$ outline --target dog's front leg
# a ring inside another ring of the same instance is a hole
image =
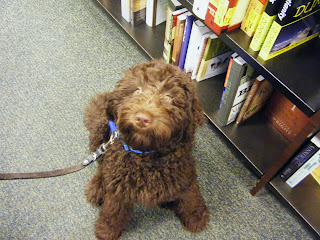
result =
[[[184,228],[189,231],[195,233],[199,231],[204,230],[209,220],[209,211],[201,194],[199,187],[197,183],[193,183],[187,190],[182,193],[178,200],[178,203],[175,211],[181,222]]]
[[[109,105],[112,98],[112,94],[107,92],[108,93],[99,94],[89,102],[88,106],[85,110],[85,117],[84,121],[85,125],[90,132],[89,139],[89,143],[90,151],[92,152],[96,151],[99,146],[105,141],[109,139],[110,131],[108,125],[109,118],[108,113]]]
[[[97,171],[88,183],[85,190],[85,194],[88,201],[95,205],[99,205],[103,203],[104,190],[103,187],[103,176],[101,172],[101,169],[98,167]]]
[[[131,217],[133,208],[133,203],[126,202],[122,199],[114,198],[108,195],[106,195],[101,209],[99,215],[99,217],[95,226],[96,232],[96,238],[103,240],[118,240],[128,223]]]

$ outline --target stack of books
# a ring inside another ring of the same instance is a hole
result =
[[[250,44],[250,48],[254,51],[259,52],[259,57],[263,60],[268,60],[300,45],[318,36],[320,32],[320,3],[316,0],[229,0],[221,1],[213,0],[207,1],[199,0],[195,0],[193,5],[198,8],[193,12],[200,15],[198,17],[204,19],[206,24],[212,31],[218,35],[224,32],[239,28],[252,38]],[[207,10],[204,16],[205,9]]]
[[[167,11],[167,15],[165,35],[163,56],[167,63],[179,66],[179,67],[187,72],[190,72],[192,79],[196,79],[198,81],[204,80],[209,78],[226,72],[228,65],[229,59],[233,51],[225,44],[201,21],[196,18],[194,14],[186,9],[181,7],[181,5],[175,1],[169,1]],[[202,9],[195,6],[194,4],[194,9],[200,10]],[[195,11],[199,14],[201,12]]]
[[[138,25],[144,23],[151,27],[156,26],[166,21],[166,7],[169,1],[170,0],[121,0],[121,13],[123,18],[128,22],[134,25]]]
[[[296,186],[306,178],[310,174],[319,182],[319,173],[320,169],[318,169],[320,165],[320,132],[318,132],[311,140],[307,142],[307,143],[292,159],[285,167],[280,174],[281,179],[283,179],[292,189]]]

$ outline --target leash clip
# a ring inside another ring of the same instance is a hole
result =
[[[113,144],[115,139],[119,136],[119,132],[120,131],[116,130],[111,134],[109,141],[105,143],[102,143],[99,148],[85,159],[82,163],[83,166],[87,166],[88,165],[99,158],[103,155],[104,155],[107,150],[107,148],[108,146]]]

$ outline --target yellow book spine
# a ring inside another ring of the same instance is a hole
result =
[[[252,37],[254,34],[256,30],[257,26],[264,11],[266,7],[268,1],[265,2],[265,4],[263,4],[258,0],[251,0],[249,4],[248,8],[246,12],[245,17],[241,26],[241,29],[250,37]]]
[[[202,60],[197,76],[196,80],[198,81],[203,78],[205,77],[209,64],[210,61],[207,61],[203,59]]]
[[[265,12],[264,12],[257,27],[256,31],[252,39],[249,47],[254,51],[259,51],[261,48],[265,39],[272,24],[276,17],[276,15],[272,16],[269,15]]]
[[[281,25],[274,21],[271,27],[263,44],[258,56],[259,56],[264,60],[268,60],[269,54],[280,32],[282,27]]]

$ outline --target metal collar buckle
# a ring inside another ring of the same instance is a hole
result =
[[[107,150],[108,146],[113,144],[116,137],[117,139],[119,135],[119,131],[117,130],[115,130],[111,135],[109,140],[107,141],[109,142],[103,143],[101,144],[98,149],[85,159],[82,163],[82,165],[86,166],[87,165],[101,157],[103,155],[104,155]]]

